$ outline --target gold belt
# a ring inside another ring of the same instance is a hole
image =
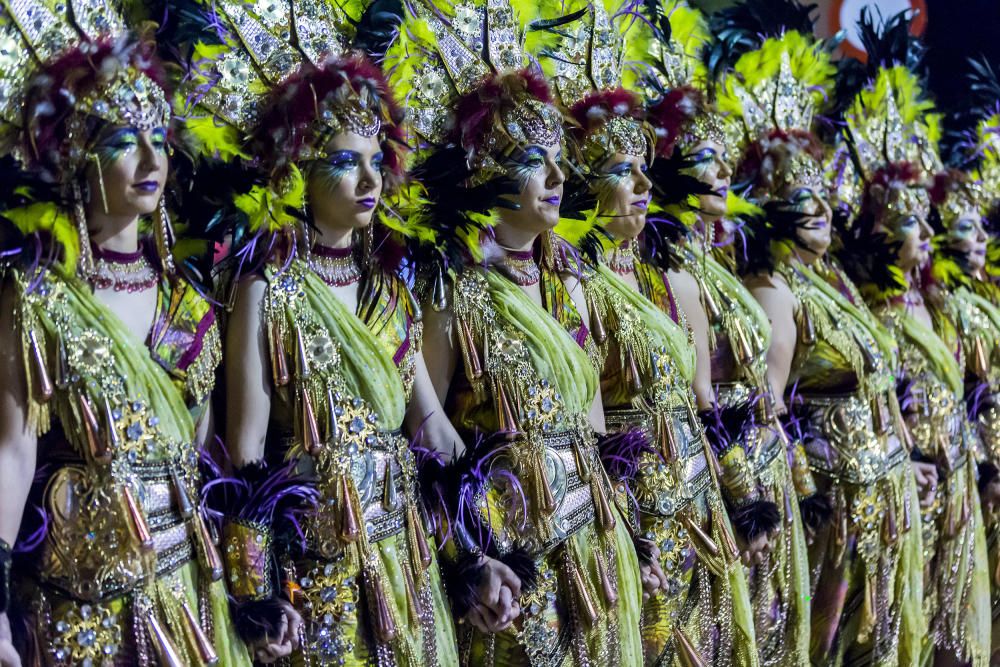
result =
[[[806,413],[805,418],[821,437],[808,439],[804,446],[811,468],[818,473],[851,484],[868,485],[885,477],[906,454],[894,431],[888,425],[881,434],[876,431],[871,402],[857,392],[840,395],[802,395],[801,399]],[[885,397],[879,400],[880,407]]]
[[[682,406],[668,411],[668,423],[674,431],[679,456],[674,466],[663,467],[661,459],[654,456],[645,457],[640,469],[640,479],[634,492],[641,509],[646,512],[669,516],[674,514],[705,493],[712,484],[711,472],[708,466],[702,432],[701,425],[692,421],[691,412]],[[615,408],[607,411],[605,417],[609,430],[622,431],[634,428],[641,429],[655,442],[654,417],[640,410]]]

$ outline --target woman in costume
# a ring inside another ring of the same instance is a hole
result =
[[[28,171],[4,175],[6,238],[16,245],[5,253],[3,292],[3,433],[0,437],[0,475],[5,495],[0,522],[3,630],[10,613],[24,663],[52,665],[87,664],[250,665],[249,657],[231,623],[221,561],[197,506],[201,482],[198,467],[199,450],[207,434],[207,402],[219,356],[219,338],[211,306],[176,267],[170,252],[171,233],[163,196],[168,167],[168,126],[172,113],[150,43],[125,36],[124,24],[106,2],[74,4],[71,20],[38,3],[4,6],[19,26],[48,25],[48,34],[23,33],[25,42],[74,34],[27,82],[21,141]],[[1,632],[0,655],[9,660],[10,634]],[[145,217],[151,217],[152,236],[139,233]],[[10,544],[18,551],[11,582]]]
[[[691,389],[696,357],[682,316],[680,325],[643,294],[632,247],[645,222],[651,186],[644,172],[654,143],[652,128],[640,121],[643,111],[638,96],[620,86],[621,63],[634,29],[619,35],[632,16],[621,14],[612,19],[604,5],[592,4],[580,22],[563,29],[564,39],[553,52],[551,77],[569,123],[572,176],[567,184],[568,207],[556,232],[574,240],[580,254],[591,255],[588,271],[596,274],[584,283],[592,325],[601,355],[597,359],[609,437],[602,442],[602,457],[618,484],[620,505],[630,513],[642,564],[663,583],[644,603],[642,631],[646,664],[757,664],[746,581],[715,476],[711,452],[705,447]],[[605,247],[594,253],[588,246],[596,242]],[[594,35],[611,35],[611,39],[597,40]],[[653,444],[643,447],[637,435]],[[582,221],[564,218],[576,214]]]
[[[448,7],[414,2],[385,61],[393,81],[416,81],[406,95],[419,139],[432,145],[413,172],[421,184],[420,203],[407,221],[414,234],[436,242],[420,267],[430,274],[431,300],[425,311],[425,356],[437,394],[468,448],[440,475],[451,539],[447,545],[455,616],[471,621],[459,628],[461,661],[469,665],[586,664],[641,664],[642,652],[639,635],[641,594],[638,566],[627,523],[614,505],[613,491],[600,463],[594,434],[604,428],[596,374],[585,349],[593,346],[578,284],[557,286],[559,298],[574,299],[579,321],[574,338],[547,311],[533,247],[557,222],[564,177],[558,165],[562,123],[540,72],[526,67],[521,37],[534,16],[532,6],[513,8],[505,2],[491,0]],[[486,596],[497,570],[509,567],[517,576]],[[556,248],[543,248],[543,261],[554,261]]]
[[[932,502],[921,508],[925,570],[924,609],[930,633],[924,644],[925,660],[985,663],[989,653],[989,585],[982,564],[987,562],[983,522],[975,479],[973,433],[965,413],[962,363],[956,362],[952,324],[942,312],[943,303],[920,291],[919,268],[927,263],[931,232],[927,219],[930,209],[924,183],[940,164],[930,147],[934,121],[917,78],[902,65],[884,67],[870,84],[857,95],[844,117],[858,149],[859,165],[867,183],[860,213],[846,236],[841,260],[871,307],[892,332],[899,344],[901,400],[913,442],[911,457],[936,465],[939,484]]]
[[[320,5],[277,6],[278,15],[260,16],[239,4],[215,3],[228,34],[209,65],[199,58],[213,49],[203,43],[195,45],[192,61],[205,70],[225,71],[232,58],[257,63],[262,52],[295,63],[294,71],[251,70],[267,91],[246,128],[249,140],[228,153],[255,157],[250,166],[262,175],[233,197],[237,212],[232,255],[244,264],[236,273],[235,298],[226,331],[227,446],[236,468],[217,488],[232,492],[221,506],[222,536],[241,628],[263,661],[286,656],[295,664],[457,665],[453,626],[440,580],[435,547],[420,510],[415,458],[402,424],[420,357],[421,313],[403,281],[376,225],[385,179],[401,176],[401,114],[378,68],[361,55],[343,55],[347,40],[332,20],[342,15]],[[224,89],[205,94],[191,114],[226,112],[214,103],[230,92]],[[287,493],[300,501],[293,518],[277,507],[288,502]],[[297,28],[294,42],[283,31],[294,15]],[[264,38],[243,40],[251,27]],[[195,123],[193,141],[206,130]]]
[[[904,482],[909,468],[894,427],[893,343],[812,269],[829,246],[831,216],[821,178],[819,143],[809,131],[814,109],[830,86],[833,69],[821,45],[791,29],[761,42],[756,50],[740,54],[719,90],[719,109],[736,113],[743,121],[747,142],[736,176],[763,211],[747,216],[744,248],[736,250],[747,285],[772,322],[772,335],[767,357],[767,379],[786,432],[802,442],[819,491],[832,499],[833,521],[816,529],[810,549],[810,568],[814,571],[811,650],[813,660],[891,664],[899,660],[899,626],[904,613],[908,580],[899,566],[900,552],[911,543],[907,539],[911,488]]]
[[[650,99],[647,118],[658,138],[658,159],[647,174],[653,179],[653,208],[639,246],[638,283],[643,292],[669,312],[674,298],[691,327],[698,356],[693,384],[700,415],[721,467],[720,481],[742,548],[751,591],[756,639],[762,664],[800,664],[809,658],[808,566],[799,500],[806,510],[823,504],[800,457],[793,477],[786,454],[788,443],[774,415],[766,379],[765,353],[770,339],[770,325],[764,312],[736,277],[732,227],[722,217],[749,205],[728,192],[732,173],[725,148],[730,128],[705,100],[706,75],[700,56],[709,46],[708,28],[701,14],[682,3],[668,2],[647,14],[637,37],[631,39],[628,69],[635,73]],[[670,37],[654,28],[669,16]]]

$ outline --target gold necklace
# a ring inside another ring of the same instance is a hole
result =
[[[631,244],[627,240],[619,246],[615,247],[608,258],[607,263],[608,267],[614,272],[622,275],[626,275],[633,272],[635,267],[635,255]]]
[[[341,287],[356,283],[361,277],[361,270],[356,261],[352,247],[337,248],[316,244],[312,249],[309,261],[309,265],[319,278],[330,286]]]
[[[504,249],[504,256],[498,267],[505,276],[520,286],[529,286],[537,284],[540,280],[541,275],[539,267],[531,251],[517,251]]]
[[[93,247],[94,266],[90,281],[96,289],[112,289],[117,292],[124,291],[131,293],[143,291],[156,285],[159,280],[159,273],[146,256],[143,245],[140,243],[139,249],[131,254],[104,249],[98,246]]]

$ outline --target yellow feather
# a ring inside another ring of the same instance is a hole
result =
[[[727,194],[726,200],[727,216],[758,215],[763,214],[763,209],[748,200],[729,190]]]
[[[184,122],[182,134],[184,141],[190,145],[193,150],[202,155],[221,159],[227,162],[235,158],[247,159],[250,157],[243,150],[239,129],[212,116],[189,116]]]
[[[578,219],[561,217],[557,225],[553,231],[558,235],[574,246],[579,246],[582,240],[598,226],[599,220],[596,210],[590,210],[583,219]]]
[[[304,206],[305,184],[301,172],[292,164],[289,174],[280,185],[280,191],[276,191],[272,184],[265,186],[255,185],[249,193],[239,195],[234,198],[235,206],[248,216],[250,232],[262,230],[272,233],[284,228],[297,224],[298,219],[289,213],[289,209],[298,210]]]
[[[51,202],[38,202],[19,208],[3,211],[2,215],[13,223],[22,234],[29,235],[38,232],[46,232],[51,235],[53,239],[63,247],[63,264],[67,269],[75,268],[79,252],[79,237],[75,226],[67,213]]]

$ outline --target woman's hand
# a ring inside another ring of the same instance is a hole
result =
[[[930,507],[934,503],[938,481],[938,473],[935,464],[918,461],[911,461],[913,468],[920,498],[920,506],[924,508]]]
[[[666,591],[668,586],[668,580],[662,569],[660,562],[660,552],[657,546],[651,546],[649,549],[650,560],[640,559],[640,576],[643,587],[643,600],[645,601],[656,595],[659,591]]]
[[[494,633],[504,631],[519,617],[521,612],[518,600],[521,593],[521,582],[512,570],[500,561],[484,556],[481,561],[483,568],[478,593],[478,602],[467,614],[466,619],[483,633]]]
[[[263,640],[254,643],[250,648],[255,659],[263,663],[270,664],[281,658],[289,656],[293,651],[299,647],[299,634],[302,623],[301,617],[294,607],[285,600],[278,600],[283,612],[278,637],[267,637]]]
[[[21,667],[21,661],[19,656],[13,647],[11,630],[8,617],[5,612],[0,615],[0,667]]]
[[[734,536],[737,542],[737,546],[740,552],[741,560],[746,567],[750,567],[762,564],[770,549],[770,542],[771,538],[769,532],[763,532],[747,542],[738,533]]]

